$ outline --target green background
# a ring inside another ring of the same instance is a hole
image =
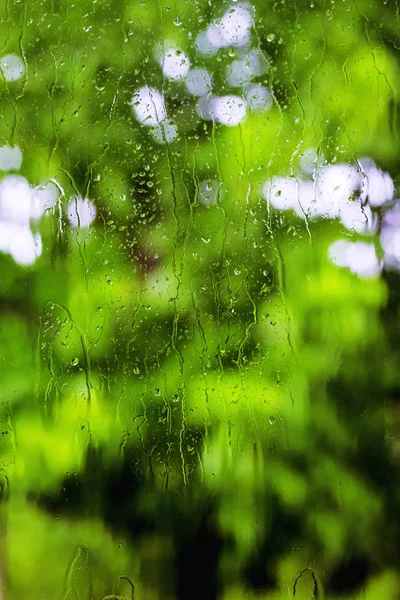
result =
[[[384,272],[380,278],[362,279],[328,261],[328,246],[339,237],[361,238],[330,219],[303,220],[268,206],[261,190],[268,177],[296,173],[302,151],[313,146],[329,162],[351,162],[367,154],[396,180],[399,169],[400,16],[397,1],[256,1],[250,47],[260,49],[271,65],[256,81],[266,85],[275,100],[270,112],[250,112],[241,125],[229,127],[200,119],[183,82],[166,80],[154,56],[155,46],[169,39],[186,52],[193,66],[205,66],[213,76],[214,94],[228,94],[223,72],[238,50],[224,47],[208,58],[196,52],[195,37],[230,6],[221,2],[173,0],[0,1],[0,55],[15,54],[23,58],[26,74],[16,82],[0,80],[0,145],[19,145],[24,156],[20,173],[34,186],[53,178],[63,191],[55,207],[34,225],[43,239],[43,254],[29,267],[20,266],[7,254],[0,255],[1,534],[1,561],[5,599],[82,600],[122,597],[126,600],[211,599],[362,598],[395,600],[400,594],[400,496],[398,438],[399,281],[396,272]],[[131,97],[144,84],[163,91],[168,114],[178,123],[178,138],[169,144],[159,144],[132,112]],[[72,228],[64,211],[71,196],[89,197],[98,211],[90,228]],[[219,202],[206,206],[199,201],[198,187],[205,178],[221,182]]]

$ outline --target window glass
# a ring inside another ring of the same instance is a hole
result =
[[[7,600],[225,600],[398,599],[400,592],[400,522],[398,513],[400,450],[399,320],[400,218],[399,181],[400,9],[397,1],[243,0],[0,0],[0,598]]]

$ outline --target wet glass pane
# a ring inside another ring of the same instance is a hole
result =
[[[400,6],[397,0],[255,0],[251,2],[228,0],[0,0],[0,598],[7,600],[319,600],[398,599],[400,595],[400,378],[400,208],[399,193]]]

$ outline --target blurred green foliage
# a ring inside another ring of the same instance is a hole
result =
[[[228,46],[203,57],[196,48],[196,36],[230,7],[229,3],[179,0],[90,0],[0,0],[0,54],[21,56],[25,73],[16,81],[0,80],[0,145],[20,146],[24,158],[19,172],[35,187],[55,180],[60,194],[54,207],[30,226],[41,235],[44,250],[30,266],[19,265],[7,252],[0,255],[0,344],[1,557],[6,600],[175,599],[223,600],[308,598],[396,600],[400,592],[399,462],[395,452],[396,421],[390,400],[398,391],[398,279],[395,273],[365,280],[330,263],[327,247],[341,235],[361,238],[330,219],[301,220],[292,213],[275,211],[261,191],[268,177],[298,173],[301,152],[312,146],[329,162],[352,162],[367,154],[395,178],[400,168],[398,124],[400,20],[398,3],[363,0],[351,2],[255,0],[250,47],[261,51],[269,64],[267,72],[254,80],[270,89],[274,104],[268,112],[252,112],[235,128],[202,119],[183,81],[167,80],[155,58],[155,47],[168,39],[185,51],[193,66],[206,67],[213,77],[213,94],[229,94],[224,72],[240,50]],[[178,137],[162,144],[135,117],[131,102],[134,91],[147,84],[163,92],[168,115],[177,123]],[[74,227],[67,217],[67,205],[73,195],[91,199],[97,215],[90,227]],[[207,178],[220,183],[217,202],[201,202],[200,185]]]

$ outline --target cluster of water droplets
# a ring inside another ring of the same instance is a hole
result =
[[[26,178],[17,173],[22,163],[22,153],[19,147],[6,145],[0,148],[0,169],[4,175],[0,182],[0,252],[10,254],[19,265],[32,265],[42,252],[42,240],[39,230],[39,223],[44,214],[56,205],[63,194],[60,185],[54,180],[50,179],[37,186],[32,186]],[[75,195],[69,201],[66,208],[66,216],[73,227],[89,227],[96,215],[95,206],[88,200]]]
[[[253,9],[248,3],[237,3],[227,10],[222,17],[211,22],[206,30],[198,35],[195,41],[196,51],[206,60],[216,54],[220,48],[233,48],[231,56],[236,58],[226,66],[225,82],[228,87],[240,88],[240,94],[228,94],[218,95],[213,92],[213,77],[204,65],[192,67],[187,53],[170,41],[165,41],[163,47],[157,46],[155,50],[155,59],[159,64],[166,79],[184,82],[187,92],[196,98],[196,112],[203,119],[217,122],[227,126],[236,126],[244,120],[249,110],[256,112],[269,110],[273,103],[272,94],[263,84],[252,81],[268,71],[269,63],[261,51],[250,47],[253,18]],[[133,111],[137,120],[150,128],[155,139],[161,143],[173,142],[178,133],[178,127],[175,121],[167,116],[164,95],[154,87],[145,85],[135,91],[132,100]]]
[[[286,211],[292,210],[302,219],[313,219],[319,217],[330,219],[339,219],[343,226],[351,232],[367,236],[379,232],[379,240],[384,253],[383,260],[378,259],[374,242],[338,240],[329,247],[329,257],[336,265],[347,268],[362,277],[373,277],[380,273],[384,265],[400,268],[400,200],[394,200],[395,188],[391,176],[378,168],[371,158],[361,158],[355,165],[346,163],[326,164],[322,156],[319,157],[314,149],[310,148],[300,156],[301,174],[292,177],[278,176],[268,179],[263,188],[264,197],[275,209]]]

